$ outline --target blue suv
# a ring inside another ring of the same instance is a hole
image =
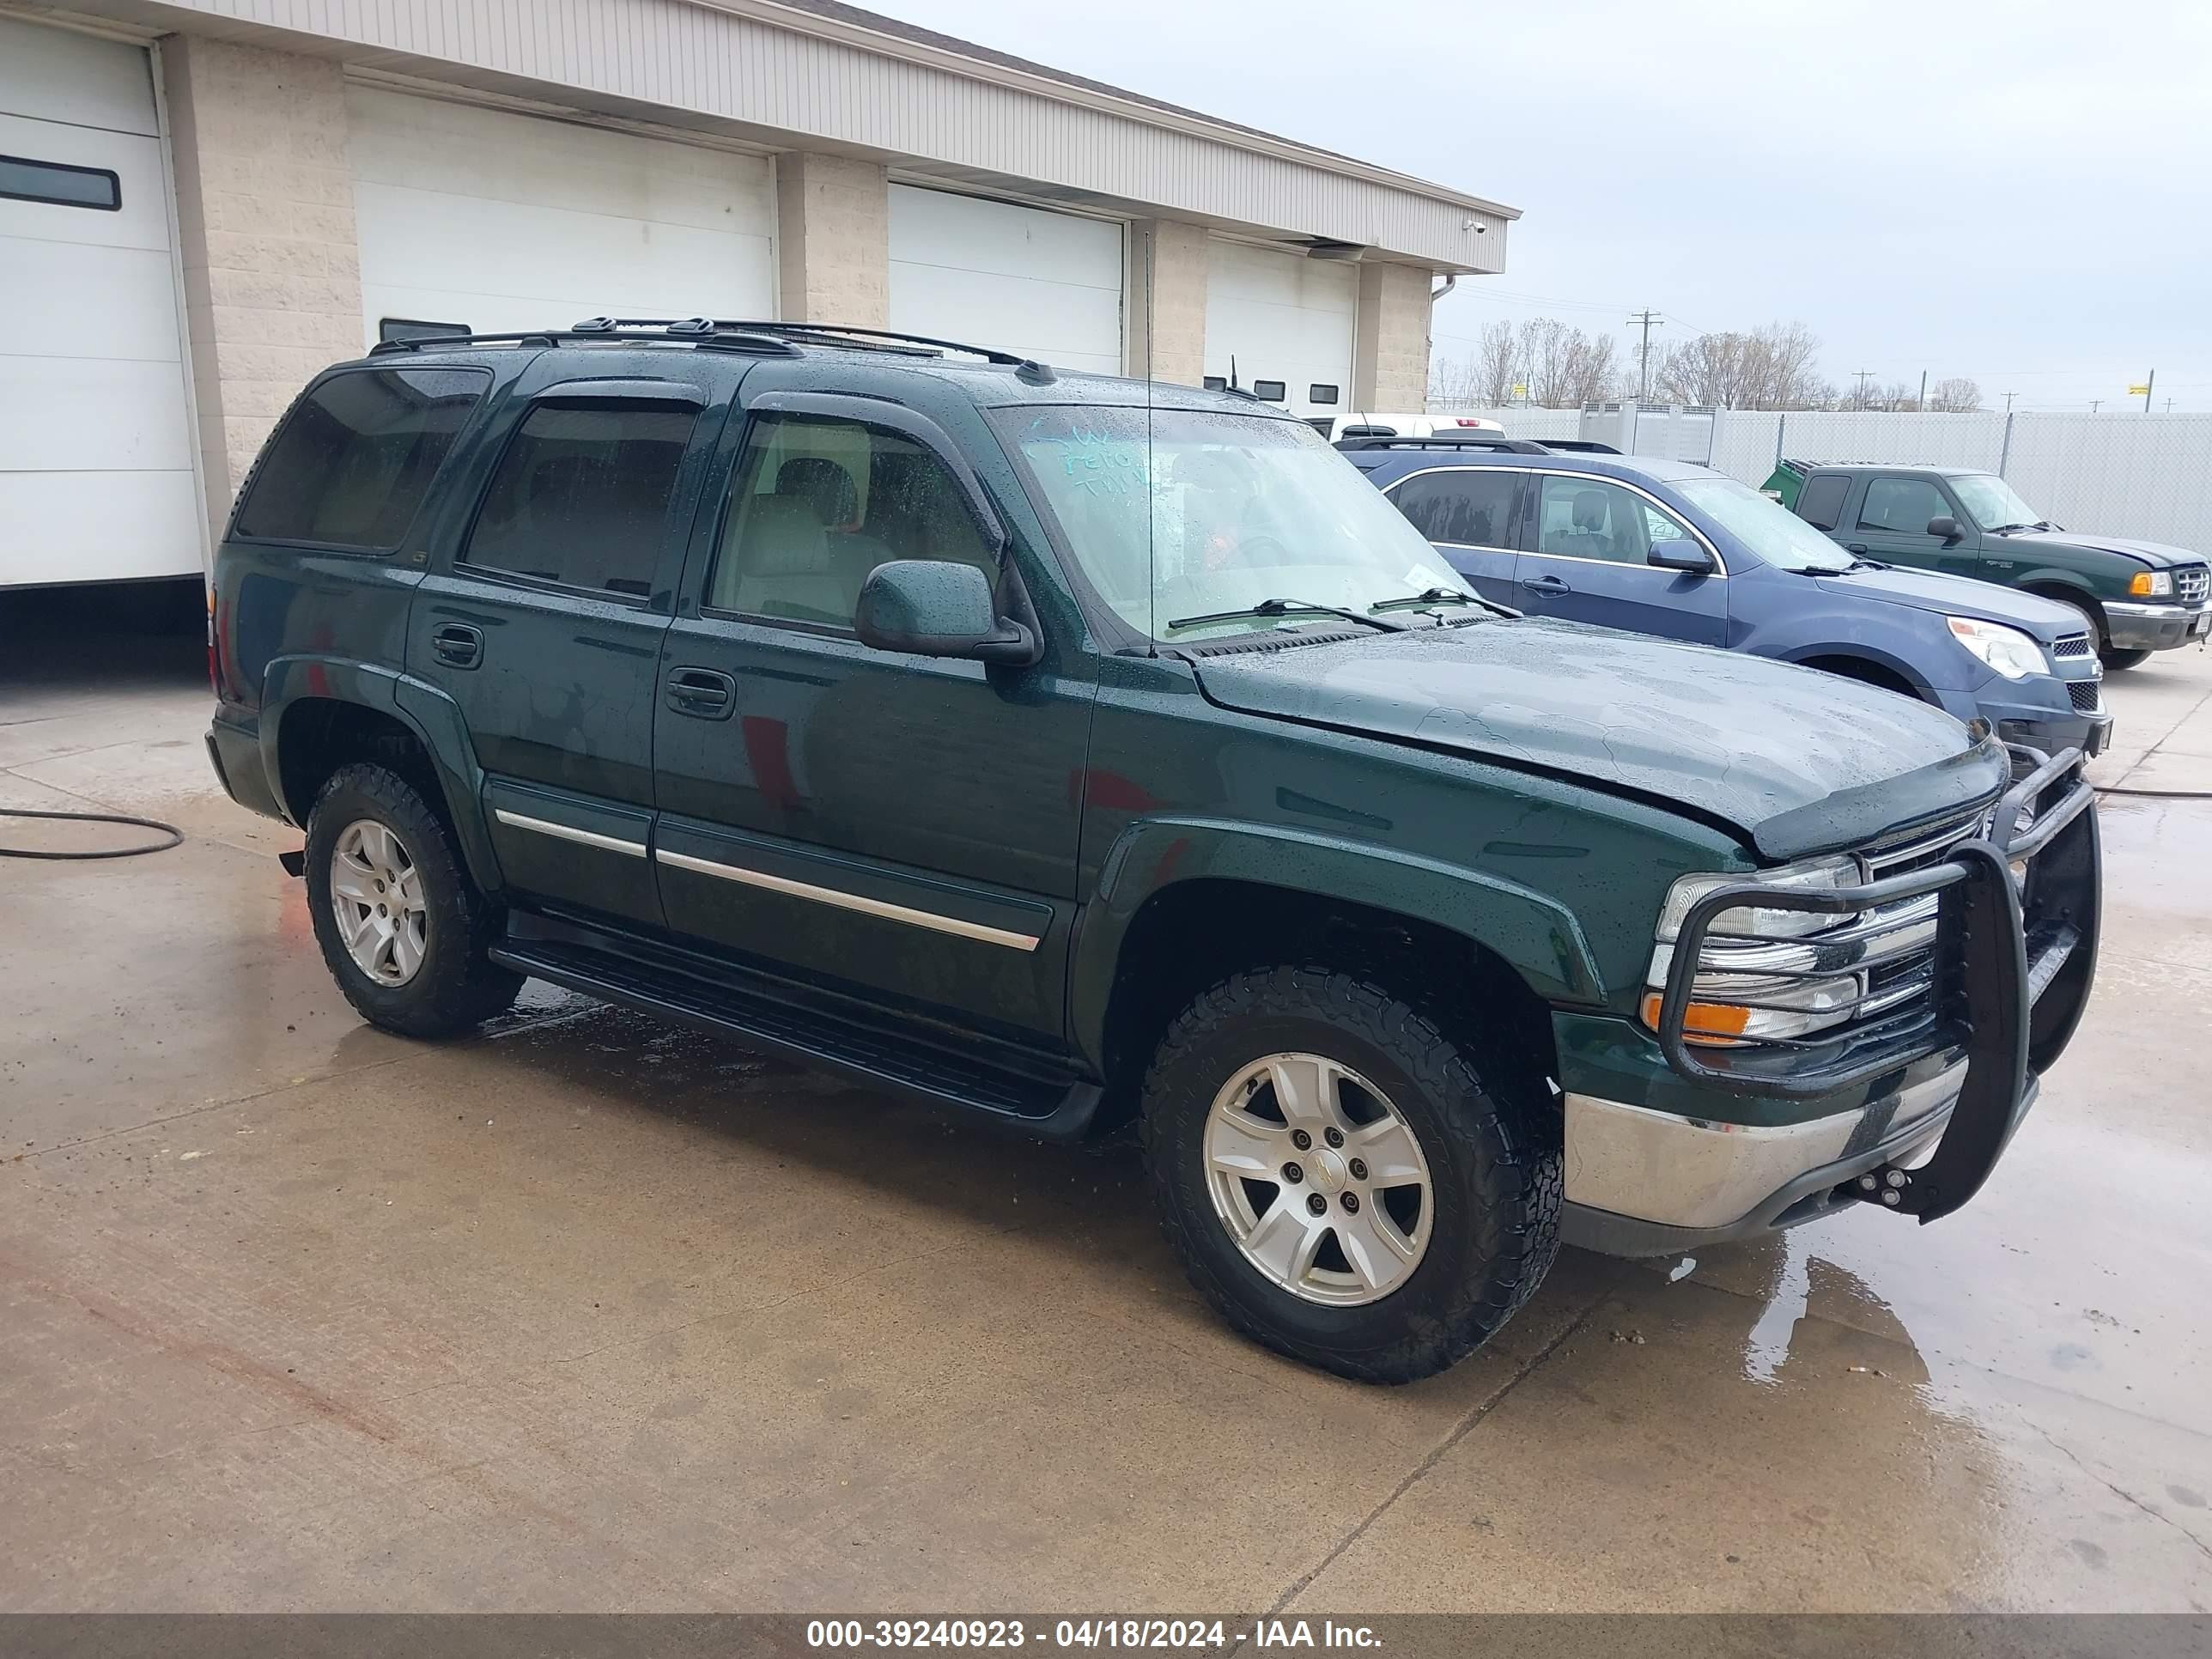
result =
[[[2064,605],[1959,577],[1897,568],[1855,557],[1757,491],[1701,465],[1641,458],[1548,452],[1534,443],[1474,447],[1449,440],[1358,440],[1340,447],[1480,595],[1523,611],[1720,647],[1816,667],[1931,702],[1962,720],[1988,719],[2002,739],[2051,751],[2075,746],[2094,756],[2108,744],[2112,722],[2101,698],[2101,668],[2080,615]]]

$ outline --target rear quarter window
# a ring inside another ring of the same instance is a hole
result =
[[[256,539],[292,541],[366,550],[390,550],[402,540],[440,466],[489,384],[489,371],[476,368],[396,368],[343,371],[328,377],[300,398],[273,437],[234,517],[232,534]]]
[[[1850,482],[1846,475],[1831,474],[1814,476],[1803,485],[1798,502],[1798,515],[1806,521],[1823,532],[1835,529],[1839,520]]]

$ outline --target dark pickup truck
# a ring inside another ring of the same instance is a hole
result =
[[[1934,708],[1788,664],[1505,613],[1462,590],[1425,540],[1305,422],[1235,398],[1058,371],[1005,353],[815,325],[593,320],[568,329],[393,343],[319,375],[285,415],[243,489],[216,562],[214,766],[240,804],[302,826],[308,908],[329,969],[365,1019],[419,1038],[459,1031],[503,1008],[531,975],[1049,1138],[1136,1121],[1168,1238],[1201,1292],[1238,1328],[1284,1352],[1354,1377],[1402,1382],[1449,1365],[1494,1333],[1537,1288],[1562,1239],[1630,1254],[1744,1237],[1863,1203],[1930,1220],[1980,1188],[2075,1030],[2094,972],[2100,898],[2097,816],[2078,753],[2012,750]]]
[[[2212,632],[2212,580],[2204,556],[2160,544],[2066,530],[2040,517],[2002,477],[1971,469],[1867,465],[1819,465],[1785,459],[1763,489],[1848,550],[1875,560],[1974,577],[2069,604],[2083,616],[2108,669],[2135,667],[2154,652],[2204,641]]]

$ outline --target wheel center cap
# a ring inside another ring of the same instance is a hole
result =
[[[1323,1147],[1316,1152],[1311,1161],[1312,1177],[1315,1185],[1332,1194],[1340,1192],[1349,1182],[1348,1166],[1342,1155],[1333,1148]]]

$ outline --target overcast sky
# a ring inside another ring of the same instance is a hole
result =
[[[1788,0],[1447,0],[1357,5],[1305,0],[1131,0],[1072,8],[1018,0],[870,0],[906,19],[1118,85],[1459,187],[1522,209],[1501,276],[1468,279],[1436,311],[1438,351],[1461,356],[1488,320],[1547,313],[1591,329],[1619,329],[1632,308],[1664,312],[1663,337],[1802,319],[1823,342],[1823,372],[1841,386],[1861,368],[1883,381],[1973,377],[1993,408],[2015,391],[2020,408],[2113,408],[2154,367],[2158,409],[2212,410],[2212,0],[1793,4]]]

